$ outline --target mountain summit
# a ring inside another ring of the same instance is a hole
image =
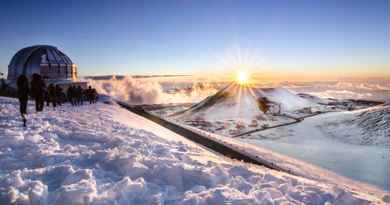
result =
[[[312,105],[313,103],[299,96],[284,88],[257,88],[251,85],[247,84],[244,85],[236,83],[231,83],[213,95],[194,105],[188,109],[174,114],[171,116],[180,119],[200,119],[208,121],[227,120],[231,120],[250,121],[254,119],[267,119],[269,115],[280,114],[284,112],[303,108]]]
[[[265,110],[262,110],[258,102],[257,97],[255,93],[250,86],[246,85],[242,85],[235,83],[230,84],[213,95],[208,97],[207,98],[181,113],[175,114],[179,116],[185,118],[190,116],[193,117],[201,117],[208,121],[211,121],[225,119],[241,119],[239,120],[248,119],[252,119],[257,116],[260,117],[260,116],[264,117]]]

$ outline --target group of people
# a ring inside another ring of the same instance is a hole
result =
[[[19,100],[20,104],[20,111],[22,118],[24,127],[26,123],[27,106],[29,95],[35,100],[35,107],[37,112],[42,111],[44,106],[45,100],[48,107],[51,103],[54,108],[61,105],[68,100],[73,106],[82,105],[84,100],[88,100],[90,104],[96,103],[97,99],[97,91],[90,86],[85,90],[80,86],[71,85],[67,90],[66,94],[64,93],[62,88],[58,85],[50,84],[47,88],[43,78],[38,74],[33,74],[30,84],[28,78],[24,75],[20,75],[17,80],[17,96]]]
[[[83,101],[85,100],[89,101],[90,104],[96,103],[97,99],[97,91],[90,86],[89,85],[88,89],[83,90],[80,86],[70,86],[67,91],[67,97],[69,102],[74,106],[83,105]]]

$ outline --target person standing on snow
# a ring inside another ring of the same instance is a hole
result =
[[[42,78],[39,74],[34,73],[32,76],[31,87],[31,94],[34,99],[35,99],[36,111],[39,112],[43,110],[44,100],[44,89],[45,85]]]
[[[50,84],[48,88],[48,93],[49,101],[52,103],[53,107],[54,108],[55,108],[57,104],[57,100],[56,89],[54,85],[52,84]]]
[[[93,103],[96,103],[97,102],[98,94],[95,88],[93,88],[92,91],[92,95]]]
[[[70,105],[75,106],[74,95],[74,87],[72,84],[67,90],[67,95],[68,101],[72,104]]]
[[[29,89],[28,80],[26,76],[24,75],[20,75],[17,80],[17,95],[19,100],[20,106],[20,112],[23,122],[23,126],[26,127],[26,120],[27,108]]]
[[[79,105],[83,105],[83,93],[84,95],[83,90],[81,87],[82,86],[77,86],[76,88],[77,98],[76,96],[78,104]]]
[[[62,105],[63,97],[63,92],[62,88],[58,85],[56,85],[55,88],[56,98],[56,102],[58,106],[61,106]]]
[[[91,86],[89,86],[85,93],[86,93],[87,98],[90,104],[94,103],[93,97],[94,99],[93,94],[93,90]]]

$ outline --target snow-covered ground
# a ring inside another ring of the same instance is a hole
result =
[[[181,106],[166,106],[162,105],[153,107],[144,106],[146,110],[150,111],[155,115],[165,118],[174,119],[177,123],[189,125],[212,133],[216,133],[220,135],[233,137],[244,133],[276,126],[293,123],[303,118],[323,113],[350,110],[361,109],[376,105],[381,103],[362,100],[349,100],[325,99],[315,96],[309,94],[299,93],[284,87],[258,87],[255,85],[242,85],[232,82],[224,87],[214,94],[189,107]]]
[[[390,139],[388,134],[389,130],[388,121],[384,113],[388,112],[389,107],[377,107],[349,112],[337,112],[324,114],[308,118],[298,124],[264,131],[251,134],[251,136],[244,136],[242,140],[247,143],[255,144],[295,158],[301,159],[357,180],[364,181],[384,188],[390,191],[390,182],[388,179],[390,175],[390,151],[388,146]]]
[[[327,118],[321,126],[321,129],[325,132],[330,136],[342,141],[353,144],[366,145],[375,145],[390,148],[390,106],[389,105],[385,106],[378,106],[366,109],[356,111],[352,112],[342,112],[331,116]]]
[[[41,113],[34,113],[30,103],[27,129],[23,128],[18,113],[18,104],[16,100],[0,97],[0,204],[177,204],[371,204],[390,202],[390,195],[367,186],[361,186],[353,188],[320,179],[309,179],[246,164],[228,159],[213,153],[156,124],[123,109],[118,106],[101,103],[79,107],[64,106],[54,111],[51,108]]]
[[[281,108],[281,112],[286,112],[298,110],[309,107],[321,106],[315,101],[303,98],[292,91],[288,89],[279,87],[275,87],[277,88],[263,88],[257,89],[255,90],[259,92],[264,96],[265,96],[270,100],[274,102],[278,102],[280,104]]]

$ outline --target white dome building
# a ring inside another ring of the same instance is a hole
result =
[[[52,83],[57,84],[65,88],[72,84],[79,85],[86,88],[87,82],[77,81],[77,65],[73,63],[71,59],[66,55],[55,47],[48,45],[34,45],[36,46],[27,47],[20,50],[14,55],[9,64],[8,69],[8,74],[7,79],[11,84],[9,85],[14,86],[15,82],[19,75],[24,74],[30,79],[34,73],[39,74],[44,78],[47,83]]]
[[[32,74],[36,73],[41,75],[43,78],[51,80],[77,80],[77,66],[73,63],[69,57],[55,47],[47,45],[37,45],[35,46],[27,47],[20,50],[14,55],[8,67],[8,75],[7,79],[11,81],[16,80],[19,75],[24,74],[31,79]]]

